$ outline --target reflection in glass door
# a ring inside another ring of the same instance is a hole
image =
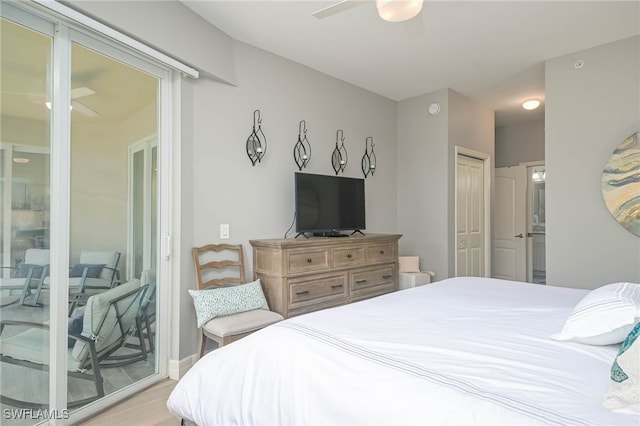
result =
[[[0,392],[2,399],[3,422],[14,424],[35,424],[44,420],[20,409],[47,407],[49,400],[49,372],[45,369],[28,368],[47,363],[50,350],[49,335],[50,312],[48,308],[48,292],[38,293],[47,275],[50,262],[49,241],[50,222],[49,216],[51,125],[51,115],[47,105],[50,94],[52,43],[53,26],[38,20],[26,19],[12,14],[12,21],[3,17],[0,22],[0,106],[0,184],[0,254],[2,270],[0,277],[0,320],[5,323],[0,332]],[[12,11],[11,7],[3,4],[3,15]]]
[[[159,206],[156,181],[160,152],[154,143],[145,155],[145,186],[131,198],[129,192],[129,146],[159,132],[159,88],[168,81],[168,72],[59,23],[55,35],[53,23],[15,6],[3,3],[0,30],[0,93],[1,97],[0,158],[0,307],[0,384],[2,423],[31,425],[47,419],[76,419],[96,409],[91,403],[101,399],[122,397],[119,391],[132,393],[136,383],[159,373],[159,346],[152,331],[144,328],[144,315],[155,310],[155,287]],[[142,236],[141,265],[129,263],[129,233]],[[129,224],[130,211],[142,204],[144,212],[142,223]],[[64,71],[70,58],[70,70]]]
[[[140,307],[142,300],[148,297],[149,286],[155,285],[153,265],[148,261],[156,250],[150,238],[151,226],[147,220],[129,220],[130,213],[146,212],[150,216],[151,180],[144,175],[144,164],[152,165],[151,149],[143,159],[141,179],[134,177],[135,181],[141,181],[146,185],[139,191],[130,192],[129,161],[129,147],[146,135],[155,135],[158,131],[157,108],[159,82],[157,78],[78,43],[73,43],[71,50],[71,86],[72,90],[71,141],[70,236],[69,253],[70,265],[76,276],[69,278],[69,295],[78,303],[69,310],[70,321],[83,321],[91,305],[86,300],[91,297],[100,297],[121,315],[116,333],[113,326],[104,327],[93,325],[92,333],[97,335],[98,360],[104,385],[103,392],[108,395],[156,372],[156,357],[148,338],[154,338],[150,330],[136,328],[136,316],[146,315]],[[69,380],[67,389],[71,400],[80,400],[96,394],[95,384]],[[143,237],[144,244],[134,247],[130,254],[129,234]],[[101,339],[114,339],[113,344],[100,345]],[[138,256],[147,262],[136,262]],[[86,267],[92,265],[93,271]]]

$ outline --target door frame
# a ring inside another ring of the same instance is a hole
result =
[[[531,171],[534,167],[545,166],[545,160],[541,160],[539,161],[522,162],[518,165],[525,167],[527,180],[526,183],[526,198],[525,207],[526,211],[525,218],[525,225],[527,234],[526,249],[526,278],[528,283],[533,283],[533,238],[532,234],[533,218],[533,204],[532,206],[533,196],[532,192],[533,188],[532,175]],[[546,243],[545,245],[545,256],[546,254]]]
[[[457,227],[458,211],[458,159],[461,155],[474,158],[483,162],[484,203],[484,242],[483,246],[484,254],[484,277],[490,277],[492,273],[491,266],[492,257],[491,248],[492,239],[491,236],[491,221],[492,193],[491,189],[492,175],[492,164],[490,154],[485,153],[456,145],[454,149],[454,216],[453,233],[452,237],[454,242],[453,248],[454,256],[454,276],[457,276],[458,250],[458,239],[456,238],[458,231]]]

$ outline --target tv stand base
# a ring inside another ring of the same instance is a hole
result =
[[[350,235],[344,234],[340,233],[342,232],[336,231],[325,231],[321,232],[314,232],[313,235],[317,237],[347,237]]]

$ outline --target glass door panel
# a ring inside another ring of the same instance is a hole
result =
[[[47,370],[30,368],[36,363],[48,365],[50,348],[49,341],[49,325],[48,291],[42,291],[50,265],[49,238],[50,225],[49,216],[51,125],[51,115],[47,103],[50,97],[52,37],[5,17],[6,9],[0,21],[0,123],[0,259],[3,272],[0,276],[0,321],[12,321],[0,331],[0,392],[3,396],[2,403],[3,419],[12,424],[33,424],[41,422],[43,413],[28,410],[49,407],[49,374]]]
[[[531,261],[530,282],[541,284],[546,284],[546,219],[545,196],[546,174],[544,166],[534,166],[529,168],[530,172],[529,180],[530,180],[531,197],[530,202],[531,209],[529,215],[531,242]]]
[[[130,147],[139,141],[157,133],[158,124],[157,111],[159,79],[106,55],[78,43],[72,43],[71,54],[71,136],[70,249],[69,256],[72,273],[77,267],[76,276],[69,278],[70,298],[79,302],[69,310],[70,320],[82,321],[86,307],[85,299],[100,293],[112,301],[113,289],[131,285],[131,279],[143,279],[143,270],[150,269],[152,265],[143,260],[156,251],[149,237],[150,226],[146,211],[150,212],[149,200],[151,196],[150,178],[146,174],[151,163],[151,152],[141,151],[130,159]],[[130,333],[110,335],[125,345],[108,357],[99,354],[105,397],[157,372],[156,356],[151,349],[143,329],[143,351],[135,321],[142,295],[138,294],[132,300],[117,304],[120,313],[126,312],[122,324]],[[81,383],[70,379],[68,385],[69,400],[78,401],[97,393],[94,384]],[[94,277],[82,276],[87,264],[92,264]],[[99,329],[96,333],[112,333],[111,329]],[[144,277],[153,277],[156,273],[146,273]]]

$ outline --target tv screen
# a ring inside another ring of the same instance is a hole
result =
[[[296,229],[297,233],[310,232],[320,233],[329,231],[352,230],[362,230],[366,228],[365,217],[365,194],[364,179],[302,173],[295,172]]]

